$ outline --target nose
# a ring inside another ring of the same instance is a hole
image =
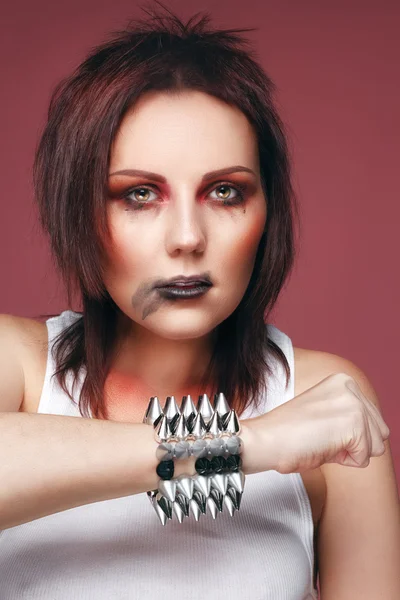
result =
[[[173,200],[170,204],[168,214],[168,222],[166,230],[166,249],[169,254],[173,255],[179,252],[186,253],[203,253],[206,245],[206,236],[204,218],[201,210],[201,206],[197,205],[193,199],[183,195]]]

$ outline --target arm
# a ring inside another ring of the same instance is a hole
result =
[[[145,424],[122,423],[54,415],[22,413],[0,413],[0,482],[0,529],[4,529],[54,513],[85,504],[138,493],[157,488],[158,476],[156,472],[157,460],[155,454],[156,445],[153,428]],[[184,464],[177,464],[177,475]]]
[[[0,531],[5,529],[55,513],[82,505],[157,489],[158,483],[156,449],[153,427],[146,424],[117,422],[66,416],[18,412],[24,397],[24,373],[21,360],[23,339],[28,335],[26,325],[18,317],[2,314],[0,320]],[[186,460],[176,460],[174,478],[184,473],[194,474],[194,457]],[[258,451],[252,453],[248,428],[243,424],[242,438],[245,446],[242,469],[246,468],[245,456],[258,456]]]
[[[327,497],[319,525],[318,540],[319,585],[322,600],[394,600],[400,598],[400,521],[399,498],[389,440],[385,440],[385,454],[371,458],[370,463],[366,468],[346,468],[338,464],[323,464],[321,469],[325,477],[327,488]],[[312,362],[313,376],[318,380],[335,371],[345,372],[355,379],[364,395],[382,412],[376,392],[364,373],[350,361],[332,354],[320,352]]]
[[[157,489],[159,477],[156,472],[158,461],[155,454],[157,443],[154,439],[154,428],[146,424],[126,423],[54,415],[23,413],[0,413],[0,530],[2,530],[77,506]],[[243,470],[247,469],[246,456],[259,456],[258,450],[252,452],[250,431],[243,422],[241,437],[246,449],[243,453]],[[194,457],[175,461],[174,478],[185,472],[194,474]]]
[[[11,315],[0,314],[0,530],[2,530],[77,506],[116,497],[133,494],[157,488],[158,477],[156,471],[157,462],[155,454],[156,445],[152,428],[144,424],[130,424],[55,415],[22,413],[18,412],[23,401],[25,384],[22,358],[25,346],[30,344],[30,330],[25,320]]]

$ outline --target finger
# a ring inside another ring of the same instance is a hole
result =
[[[371,454],[372,446],[372,436],[369,424],[369,418],[366,411],[362,411],[359,422],[355,424],[354,434],[348,446],[344,449],[346,452],[342,462],[343,466],[353,466],[362,468],[368,466]]]
[[[372,417],[368,417],[368,422],[371,439],[371,445],[370,456],[381,456],[385,451],[384,438],[381,433],[378,422]]]
[[[354,379],[348,379],[345,383],[346,387],[360,400],[362,401],[371,418],[374,418],[377,425],[381,434],[382,438],[386,440],[389,437],[390,431],[381,414],[379,410],[376,405],[365,396],[357,383]]]
[[[370,417],[374,420],[375,426],[377,427],[382,438],[385,440],[389,437],[390,431],[381,414],[377,407],[369,400],[364,396],[363,398],[365,407],[368,412]]]

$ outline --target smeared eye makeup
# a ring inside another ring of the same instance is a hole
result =
[[[141,210],[147,207],[153,207],[157,201],[158,190],[157,186],[151,184],[139,185],[127,187],[116,186],[109,191],[109,198],[123,200],[127,206],[133,210]],[[233,206],[242,204],[249,193],[249,184],[244,182],[234,182],[222,181],[213,185],[206,194],[217,204],[224,206]],[[145,196],[144,200],[138,199],[138,195]],[[215,192],[215,196],[210,195]],[[222,193],[222,197],[217,195]]]

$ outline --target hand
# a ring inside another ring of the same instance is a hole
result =
[[[270,411],[255,418],[242,421],[244,432],[243,469],[246,474],[272,469],[284,474],[317,468],[325,463],[336,463],[346,466],[362,468],[369,466],[371,456],[381,456],[385,451],[384,440],[388,439],[390,432],[377,407],[364,396],[355,380],[345,373],[336,373],[329,376],[299,395]]]

